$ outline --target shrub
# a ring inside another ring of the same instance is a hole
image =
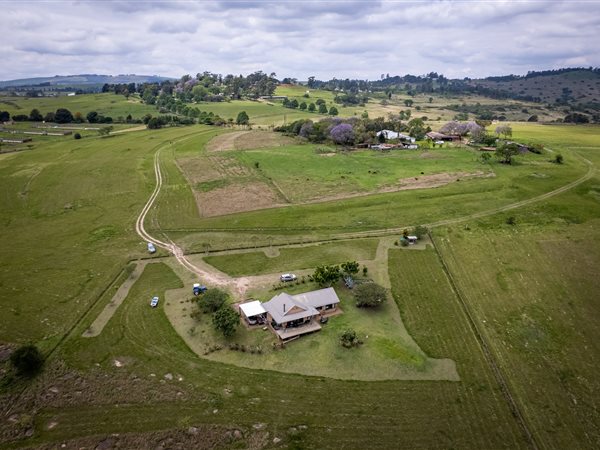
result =
[[[81,139],[81,134],[79,133],[75,133],[73,136],[75,140]]]
[[[356,331],[352,329],[347,329],[341,334],[340,338],[340,342],[342,346],[346,348],[350,348],[359,346],[362,342],[358,338]]]
[[[559,153],[559,154],[556,155],[553,161],[554,163],[559,164],[563,164],[564,160],[563,155]]]
[[[506,224],[511,225],[516,225],[516,218],[513,216],[509,216],[506,220]]]
[[[219,289],[211,288],[206,291],[203,296],[198,299],[198,304],[202,310],[206,313],[211,312],[215,312],[221,308],[225,304],[229,297],[228,293]]]
[[[28,344],[20,347],[13,353],[11,354],[10,359],[11,363],[18,373],[26,375],[31,375],[37,373],[43,365],[44,361],[43,356],[36,346],[32,344]]]
[[[357,307],[375,307],[385,302],[387,298],[387,292],[385,288],[375,283],[366,283],[358,285],[354,289],[354,295]]]

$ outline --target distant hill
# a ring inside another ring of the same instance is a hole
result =
[[[65,87],[89,87],[100,86],[106,84],[140,83],[159,82],[173,78],[151,75],[152,76],[144,75],[127,74],[115,75],[81,74],[79,75],[70,75],[62,76],[58,75],[51,77],[41,77],[0,81],[0,89],[23,87],[49,86],[58,88]]]
[[[510,98],[518,98],[527,99],[548,104],[575,104],[584,105],[600,102],[600,71],[596,69],[572,68],[538,72],[531,72],[524,76],[511,75],[498,77],[489,77],[485,79],[477,79],[465,81],[468,85],[480,89],[482,94],[498,92],[506,94]]]

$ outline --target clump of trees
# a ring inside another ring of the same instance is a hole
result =
[[[221,289],[216,288],[212,288],[207,290],[204,294],[197,299],[197,303],[199,310],[206,314],[212,314],[212,322],[215,329],[226,337],[232,336],[235,332],[239,324],[240,315],[229,306],[229,294]],[[199,320],[199,313],[192,313],[195,319]]]
[[[197,301],[200,308],[203,312],[208,313],[213,313],[220,309],[224,305],[225,305],[229,298],[229,294],[222,290],[215,288],[211,288],[206,291]]]

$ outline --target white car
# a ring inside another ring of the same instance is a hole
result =
[[[283,282],[295,281],[297,278],[298,277],[294,274],[288,273],[284,274],[283,274],[280,276],[280,280]]]
[[[148,252],[152,254],[156,252],[156,249],[153,243],[152,242],[148,242],[147,244]]]
[[[150,305],[153,309],[154,308],[158,305],[159,301],[159,297],[155,296],[156,297],[153,297],[150,303]]]

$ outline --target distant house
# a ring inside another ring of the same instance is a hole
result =
[[[450,142],[451,141],[460,141],[461,137],[457,135],[448,135],[441,133],[432,131],[427,133],[426,132],[426,137],[431,140],[436,141]]]
[[[340,301],[332,287],[328,288],[295,295],[290,295],[286,293],[281,293],[262,305],[267,315],[267,321],[279,338],[284,341],[308,333],[320,330],[321,326],[316,319],[324,315],[335,311]]]
[[[414,137],[404,134],[400,133],[390,130],[382,130],[377,133],[377,137],[378,137],[383,134],[385,136],[386,140],[397,140],[405,142],[414,143],[417,141]]]

